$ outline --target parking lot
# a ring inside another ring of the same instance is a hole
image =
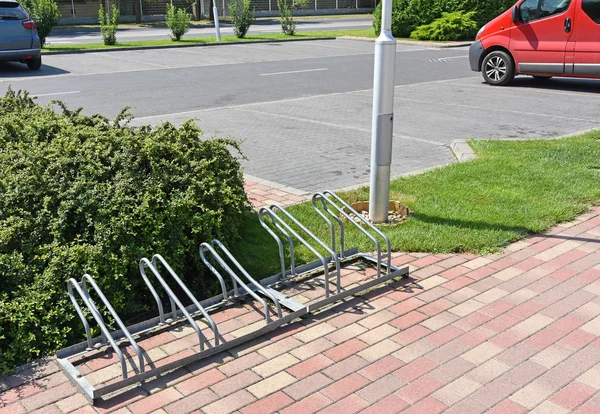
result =
[[[231,136],[243,140],[246,174],[307,191],[343,188],[368,182],[369,172],[373,62],[373,43],[347,40],[321,41],[239,45],[49,56],[44,56],[44,68],[37,74],[18,64],[0,64],[0,94],[8,88],[28,90],[43,102],[59,98],[72,107],[83,106],[88,114],[98,112],[113,117],[126,105],[132,105],[136,124],[170,121],[176,123],[194,117],[207,135]],[[482,83],[481,76],[469,70],[467,48],[437,49],[399,43],[397,50],[393,163],[392,174],[398,175],[454,162],[449,146],[453,139],[484,138],[551,138],[599,127],[600,81],[555,79],[542,82],[527,77],[517,78],[511,87],[491,87]]]

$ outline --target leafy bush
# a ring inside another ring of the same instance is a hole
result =
[[[473,19],[475,12],[473,11],[467,13],[461,11],[450,13],[443,13],[442,17],[427,25],[420,26],[411,33],[411,38],[421,40],[450,41],[463,40],[473,38],[476,34],[478,30],[477,24]]]
[[[392,34],[396,37],[409,37],[413,30],[420,26],[428,24],[441,17],[443,13],[452,13],[460,11],[470,12],[475,11],[473,19],[479,27],[509,8],[515,2],[512,0],[393,0],[392,11]],[[379,35],[381,28],[381,13],[382,3],[380,3],[374,13],[374,18],[373,25],[375,33]]]
[[[255,18],[254,9],[250,10],[251,0],[236,0],[229,3],[229,9],[232,22],[234,26],[234,34],[239,38],[244,38]]]
[[[475,11],[474,19],[478,27],[480,27],[487,23],[514,5],[515,1],[511,0],[463,0],[460,4],[460,10],[471,11]]]
[[[46,39],[53,29],[58,23],[60,16],[59,8],[54,0],[29,0],[23,3],[24,8],[27,10],[30,16],[35,21],[42,47],[45,45]]]
[[[293,5],[290,6],[287,2],[287,0],[277,0],[278,7],[280,12],[280,21],[283,33],[287,35],[294,35],[296,30],[296,23],[293,18],[293,11],[300,8],[304,8],[307,4],[309,0],[296,0]]]
[[[166,23],[171,32],[171,36],[174,41],[179,41],[183,35],[189,31],[189,26],[191,22],[190,18],[187,12],[182,8],[177,8],[171,5],[172,4],[167,4],[166,9]]]
[[[238,142],[228,139],[200,139],[202,132],[192,121],[185,122],[178,128],[168,123],[157,126],[133,127],[129,125],[130,115],[124,110],[115,121],[98,115],[84,116],[79,109],[72,112],[58,102],[62,110],[55,111],[49,106],[38,106],[26,93],[9,91],[0,100],[0,223],[0,353],[0,372],[9,370],[16,364],[30,360],[83,338],[84,332],[66,293],[66,281],[71,277],[79,279],[85,271],[94,277],[121,317],[153,309],[153,301],[138,272],[138,259],[160,253],[200,297],[213,293],[213,278],[204,278],[197,250],[200,242],[218,238],[229,245],[238,238],[238,231],[248,207],[238,155],[232,155],[230,150],[239,151]]]
[[[99,22],[101,29],[101,34],[103,41],[105,45],[116,45],[116,34],[118,27],[119,11],[116,5],[114,3],[111,7],[110,13],[106,12],[102,4],[101,3],[99,10]]]

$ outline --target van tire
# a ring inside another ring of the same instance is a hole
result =
[[[40,69],[42,64],[42,60],[41,57],[37,57],[39,58],[33,58],[26,61],[27,65],[30,70],[38,70]]]
[[[498,86],[504,86],[509,84],[515,77],[515,71],[513,59],[509,54],[501,50],[496,50],[489,53],[484,59],[482,65],[482,73],[485,82],[491,85]]]

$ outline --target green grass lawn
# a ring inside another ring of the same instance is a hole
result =
[[[392,180],[391,199],[402,201],[414,211],[413,217],[399,225],[381,227],[390,239],[394,251],[412,251],[441,253],[462,252],[491,253],[530,234],[545,231],[557,223],[572,219],[593,205],[600,203],[600,130],[576,137],[554,140],[508,141],[485,140],[471,142],[479,158],[467,163],[450,165],[419,175]],[[276,273],[278,269],[277,243],[259,226],[257,218],[254,214],[249,217],[242,231],[242,240],[232,250],[252,274],[262,277]],[[326,242],[331,239],[323,220],[313,211],[311,203],[302,203],[288,209]],[[352,226],[347,229],[346,248],[357,246],[366,251],[374,250],[373,245]],[[368,200],[368,188],[339,194],[349,202]],[[306,249],[300,248],[295,252],[299,261],[306,262],[316,260]]]
[[[188,38],[184,38],[177,42],[169,38],[163,39],[136,41],[120,42],[113,46],[107,46],[101,43],[57,45],[48,45],[43,48],[43,53],[48,53],[70,51],[95,50],[117,49],[131,47],[162,46],[176,46],[196,44],[213,44],[217,42],[215,37],[208,37]],[[302,39],[314,39],[344,36],[375,37],[372,29],[358,29],[354,30],[321,31],[296,33],[293,37],[282,33],[249,35],[242,39],[232,36],[222,36],[222,43],[241,42],[251,42],[271,40],[280,41]]]

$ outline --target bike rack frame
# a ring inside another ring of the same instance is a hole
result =
[[[288,211],[277,205],[261,208],[257,214],[261,225],[277,242],[281,271],[259,282],[251,276],[219,240],[201,244],[198,251],[201,259],[218,281],[222,291],[219,295],[200,301],[196,298],[163,257],[157,254],[150,259],[142,258],[139,263],[140,274],[155,300],[158,310],[158,317],[126,327],[91,276],[85,274],[80,283],[71,278],[67,285],[69,296],[86,332],[86,341],[57,351],[57,361],[72,383],[91,401],[128,386],[162,374],[242,344],[329,305],[397,278],[408,277],[408,268],[399,268],[391,265],[391,246],[388,238],[333,192],[325,191],[312,196],[313,208],[329,227],[331,235],[331,245],[320,239]],[[149,334],[186,322],[190,324],[198,336],[200,351],[179,360],[145,370],[144,353],[132,335]],[[210,315],[224,306],[246,298],[251,298],[263,306],[265,325],[243,336],[227,341],[221,341],[218,326]],[[91,385],[70,360],[108,345],[114,350],[122,366],[122,379],[97,388]],[[304,305],[276,289],[299,278],[314,277],[323,274],[325,289],[324,297]],[[343,265],[356,260],[365,260],[377,268],[376,277],[348,289],[341,288],[341,270]],[[377,257],[359,252],[357,248],[345,250],[345,222],[340,216],[350,222],[375,244]],[[88,285],[92,287],[120,329],[110,332],[88,291]],[[137,353],[139,369],[134,368],[134,375],[128,375],[126,361],[118,342],[128,341]],[[294,239],[317,257],[318,261],[297,267],[294,258]],[[166,271],[193,304],[185,307],[159,272],[159,267]],[[102,332],[99,337],[92,338],[89,322],[74,296],[76,291]],[[160,297],[149,279],[151,273],[159,283],[170,302],[170,312],[166,316]],[[206,338],[195,319],[202,317],[215,335],[212,343]],[[290,248],[290,268],[286,268],[284,243]],[[216,267],[227,274],[232,289],[228,289],[226,280]],[[339,228],[339,252],[336,245],[337,235],[335,222]],[[380,239],[385,242],[386,252],[382,250]],[[362,225],[354,221],[351,214],[360,220]],[[382,266],[387,270],[383,275]],[[330,284],[336,287],[330,290]]]

